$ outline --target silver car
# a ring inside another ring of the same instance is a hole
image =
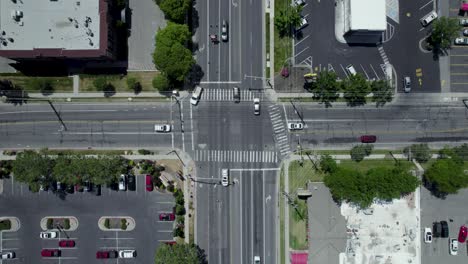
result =
[[[154,126],[155,132],[166,133],[171,131],[171,125],[167,124],[161,125],[157,124]]]
[[[253,103],[254,101],[254,114],[256,115],[260,115],[260,99],[258,98],[254,98]]]
[[[288,129],[291,130],[301,130],[305,127],[304,126],[302,123],[298,122],[290,122],[292,123],[288,123]]]
[[[224,20],[223,19],[221,33],[221,37],[222,41],[227,42],[228,40],[228,25],[226,21]]]
[[[227,169],[222,169],[222,178],[221,182],[222,186],[226,187],[229,186],[229,170]]]
[[[410,77],[406,76],[406,78],[405,76],[403,80],[404,88],[404,92],[409,93],[411,90],[411,81]]]
[[[2,252],[0,256],[0,259],[11,259],[15,258],[15,253],[13,252]]]

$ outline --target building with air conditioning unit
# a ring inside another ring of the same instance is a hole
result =
[[[345,14],[344,25],[345,37],[349,42],[360,43],[377,43],[381,41],[382,33],[387,29],[386,14],[386,0],[344,0],[344,16]]]

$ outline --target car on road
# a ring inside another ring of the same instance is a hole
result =
[[[136,179],[134,175],[130,174],[127,177],[127,182],[128,190],[133,191],[137,190],[136,189]]]
[[[154,128],[155,132],[164,133],[171,132],[171,125],[167,124],[155,124]]]
[[[260,99],[258,98],[254,98],[253,103],[254,101],[254,114],[256,115],[260,115]]]
[[[468,228],[464,225],[462,225],[459,230],[458,241],[458,242],[463,243],[466,241],[468,233]]]
[[[96,254],[96,258],[98,259],[102,259],[117,258],[118,255],[117,251],[112,250],[110,251],[97,251]]]
[[[175,214],[173,213],[160,213],[159,216],[159,220],[162,221],[174,221],[175,219]]]
[[[407,76],[403,78],[403,82],[404,92],[409,93],[411,90],[411,81],[410,77]]]
[[[74,247],[75,247],[75,241],[73,240],[63,240],[59,241],[59,247],[69,248]]]
[[[228,42],[228,24],[224,19],[222,23],[221,33],[221,37],[222,41],[226,42],[227,40]]]
[[[448,223],[446,221],[442,221],[440,222],[441,224],[441,236],[442,238],[446,238],[449,237],[449,232]]]
[[[261,258],[260,260],[260,256],[255,256],[254,259],[254,264],[260,264]]]
[[[233,98],[235,103],[239,103],[240,101],[240,88],[236,86],[234,87],[233,88]]]
[[[468,18],[464,18],[459,20],[459,24],[462,26],[468,26]]]
[[[301,16],[301,21],[298,28],[296,28],[296,31],[299,31],[307,26],[308,26],[308,22],[306,18]]]
[[[125,174],[121,174],[119,178],[118,185],[119,192],[120,191],[126,191],[127,187],[126,185],[127,181],[126,180],[127,178]]]
[[[375,143],[377,138],[376,137],[375,135],[362,135],[360,138],[361,143]]]
[[[200,99],[201,95],[203,91],[203,88],[199,86],[196,86],[192,94],[192,96],[190,100],[190,101],[192,105],[197,105]]]
[[[15,258],[16,254],[15,256],[15,252],[2,252],[0,256],[0,259],[11,259]]]
[[[222,181],[221,179],[222,186],[226,187],[229,186],[229,170],[227,169],[222,169]]]
[[[44,231],[46,232],[41,232],[40,234],[40,238],[45,239],[52,239],[57,237],[58,235],[58,233],[54,231]]]
[[[426,15],[420,20],[421,24],[425,27],[427,26],[438,17],[437,13],[434,11],[432,11]]]
[[[442,227],[440,222],[434,222],[433,225],[433,237],[440,237],[441,235]]]
[[[302,130],[304,127],[303,123],[297,122],[290,122],[292,123],[288,123],[288,125],[287,125],[289,130]]]
[[[453,238],[450,238],[449,241],[449,249],[450,255],[457,255],[458,253],[458,243],[457,239]]]
[[[41,256],[44,257],[60,257],[61,253],[61,250],[55,249],[43,249],[41,252]]]
[[[430,228],[426,227],[424,229],[424,242],[427,243],[432,243],[432,232]]]
[[[153,181],[152,179],[152,175],[146,175],[146,191],[153,191],[154,187]]]
[[[294,7],[301,6],[305,5],[305,0],[295,0],[292,2],[292,6]]]
[[[454,44],[457,45],[468,45],[468,38],[462,37],[457,37],[456,39],[455,37]]]
[[[118,254],[119,256],[119,258],[135,258],[136,256],[136,250],[119,250]]]

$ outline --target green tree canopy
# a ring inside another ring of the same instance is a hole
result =
[[[353,147],[350,151],[351,159],[354,161],[358,162],[362,161],[365,157],[370,155],[373,149],[373,145],[367,144],[360,144],[362,145],[357,145]]]
[[[32,151],[27,150],[22,152],[17,155],[12,167],[12,171],[14,175],[16,180],[30,184],[36,183],[43,177],[49,177],[51,172],[51,161],[48,156]]]
[[[193,244],[184,244],[166,245],[164,244],[158,248],[156,252],[155,260],[155,264],[179,263],[188,264],[207,264],[206,256],[203,251],[197,245]]]
[[[460,31],[462,28],[459,23],[457,18],[440,17],[432,23],[432,31],[428,41],[429,46],[436,51],[444,51],[451,48],[454,39],[459,36]]]
[[[295,28],[297,28],[301,23],[301,16],[302,6],[293,7],[289,5],[288,5],[284,8],[280,9],[277,16],[275,16],[275,19],[274,23],[281,37],[287,36],[291,36],[294,32]]]
[[[314,93],[314,97],[318,99],[323,103],[324,103],[326,107],[330,107],[332,102],[335,102],[338,97],[339,84],[337,82],[337,76],[335,72],[327,71],[321,71],[318,75],[317,80],[312,86],[312,92]]]
[[[330,155],[326,154],[325,154],[320,157],[320,168],[323,172],[330,173],[334,173],[338,168],[338,166],[336,162]]]
[[[69,156],[65,156],[61,155],[54,160],[54,165],[52,170],[52,174],[54,178],[58,181],[68,184],[75,184],[76,182],[75,177],[76,179],[76,175],[71,165],[71,160]]]
[[[425,172],[424,177],[426,185],[436,196],[443,197],[449,194],[453,194],[457,193],[459,189],[467,187],[468,181],[468,176],[463,171],[462,163],[458,162],[455,160],[448,158],[446,159],[439,159],[430,166]]]
[[[161,73],[155,76],[152,81],[152,84],[154,88],[160,91],[167,91],[170,89],[170,85],[169,81],[165,75]]]
[[[413,157],[417,162],[424,163],[428,161],[431,157],[431,153],[428,145],[426,144],[414,144],[408,147],[405,147],[403,151],[405,155],[409,156],[412,160]]]
[[[366,79],[360,74],[350,75],[348,79],[343,79],[342,85],[344,92],[344,97],[347,102],[349,106],[360,106],[366,104],[366,97],[370,90],[370,86]]]
[[[392,88],[387,80],[376,80],[378,81],[373,81],[370,86],[371,90],[373,94],[372,101],[375,102],[377,107],[382,106],[384,106],[387,102],[391,102],[394,93],[394,89]]]
[[[167,18],[172,21],[180,24],[184,23],[186,17],[191,6],[191,0],[161,0],[157,2],[159,2],[159,6],[160,8],[164,13],[166,17]]]

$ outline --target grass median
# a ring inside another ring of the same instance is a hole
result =
[[[285,63],[287,59],[292,56],[292,38],[288,36],[281,37],[276,29],[274,31],[274,70],[275,74],[279,72]],[[290,0],[275,0],[275,17],[279,16],[279,11],[286,8],[290,8],[291,2]]]

